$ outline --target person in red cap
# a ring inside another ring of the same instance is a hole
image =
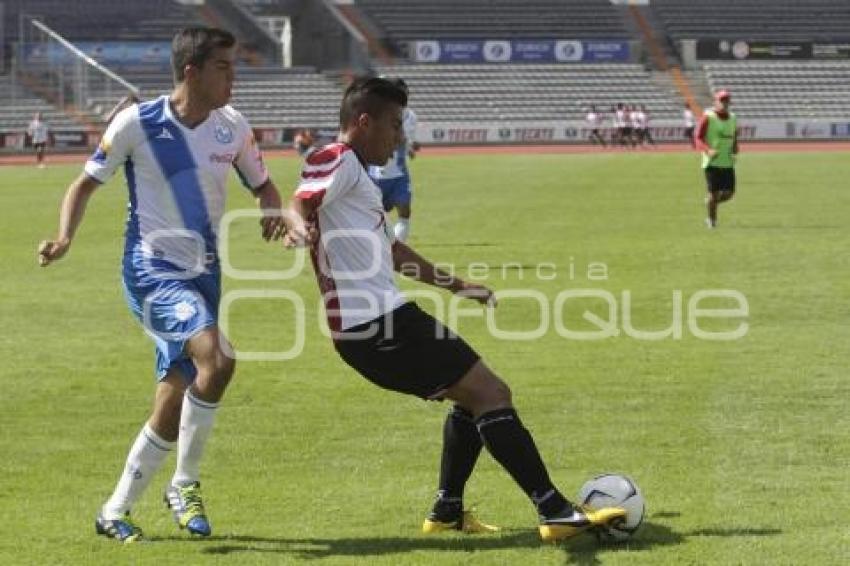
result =
[[[737,118],[729,109],[731,98],[729,91],[721,90],[715,93],[713,108],[705,112],[699,124],[695,138],[695,145],[702,153],[702,168],[704,169],[708,193],[705,200],[707,208],[706,224],[711,230],[717,226],[717,208],[720,203],[730,200],[734,196],[736,182],[734,169],[735,159],[739,149],[737,139]]]

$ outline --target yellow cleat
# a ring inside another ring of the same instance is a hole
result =
[[[624,509],[616,507],[608,507],[595,510],[585,506],[577,506],[558,516],[546,519],[539,525],[539,532],[543,542],[555,542],[573,537],[593,527],[602,526],[625,519],[626,513]]]
[[[461,518],[453,522],[442,522],[425,518],[422,527],[423,534],[434,534],[449,531],[458,531],[469,534],[482,534],[499,532],[500,528],[495,526],[486,524],[477,519],[472,511],[463,511]]]

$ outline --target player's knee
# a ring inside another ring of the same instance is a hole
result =
[[[484,387],[480,388],[478,398],[478,404],[483,411],[510,407],[512,403],[512,393],[508,385],[499,378],[494,376],[493,379],[488,381]]]
[[[223,352],[217,352],[213,370],[216,380],[225,385],[230,381],[235,371],[236,360]]]

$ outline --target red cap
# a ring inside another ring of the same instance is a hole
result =
[[[714,98],[717,100],[729,100],[731,99],[731,95],[729,91],[724,89],[721,90],[715,93]]]

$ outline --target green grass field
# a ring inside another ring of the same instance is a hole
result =
[[[225,281],[226,291],[293,289],[307,300],[304,354],[289,362],[241,362],[217,420],[202,474],[215,537],[197,542],[178,532],[161,503],[161,491],[173,468],[170,459],[133,512],[150,542],[126,547],[94,535],[93,518],[122,470],[127,449],[148,414],[153,390],[153,348],[125,307],[119,280],[126,188],[119,177],[97,192],[69,256],[48,270],[37,267],[35,245],[55,230],[59,199],[79,166],[0,168],[0,315],[3,329],[0,335],[0,564],[534,564],[750,564],[843,565],[850,554],[850,382],[846,376],[850,349],[849,160],[842,154],[752,154],[741,156],[737,199],[721,209],[720,228],[712,233],[703,226],[702,181],[694,154],[423,157],[414,163],[416,190],[412,245],[429,258],[454,265],[465,275],[471,263],[487,264],[493,289],[530,289],[542,292],[550,303],[565,289],[609,290],[622,307],[622,291],[631,291],[633,326],[657,330],[670,324],[674,290],[681,290],[684,304],[700,289],[736,289],[749,301],[748,319],[702,321],[701,327],[718,331],[749,323],[748,335],[732,342],[697,339],[685,323],[682,338],[646,342],[624,335],[590,342],[563,338],[552,327],[535,341],[504,341],[489,335],[483,319],[463,318],[458,329],[513,387],[515,402],[559,485],[570,496],[594,473],[619,470],[635,477],[649,503],[646,524],[628,545],[600,547],[590,536],[556,547],[539,544],[532,505],[485,453],[466,493],[484,519],[505,527],[501,536],[424,538],[418,531],[436,486],[442,422],[447,407],[377,390],[343,364],[317,329],[318,294],[310,268],[290,281]],[[241,300],[232,305],[230,335],[241,351],[287,350],[293,343],[295,310],[285,301]],[[259,240],[254,219],[235,223],[229,243],[233,266],[243,269],[283,269],[296,256]],[[514,298],[498,307],[496,321],[503,330],[527,330],[539,325],[539,306]],[[600,301],[569,302],[565,317],[574,328],[592,330],[581,311],[607,316]],[[275,180],[288,191],[298,177],[296,160],[270,161]],[[233,181],[231,209],[253,205]],[[605,264],[607,280],[588,279],[589,264]],[[537,278],[534,265],[555,264]]]

